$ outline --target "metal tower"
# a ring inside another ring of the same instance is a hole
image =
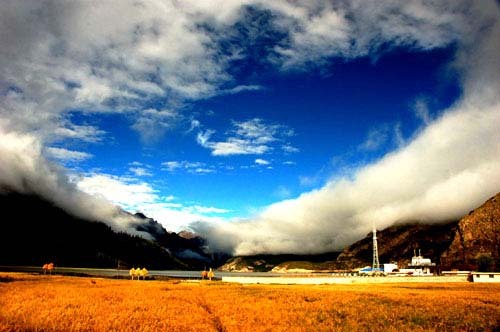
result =
[[[378,248],[377,244],[376,229],[374,224],[373,229],[373,255],[372,270],[379,269],[380,267],[378,255]]]

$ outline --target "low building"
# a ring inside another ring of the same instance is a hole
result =
[[[472,281],[475,282],[496,283],[500,283],[500,273],[496,272],[472,272]]]

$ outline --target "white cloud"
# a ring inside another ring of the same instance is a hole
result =
[[[275,190],[274,194],[278,199],[282,199],[281,200],[290,198],[292,196],[292,192],[291,191],[288,187],[284,186],[280,186]]]
[[[197,213],[208,214],[224,214],[230,212],[229,210],[225,209],[218,208],[214,207],[207,207],[196,205],[188,208],[186,209],[191,210]]]
[[[293,135],[293,131],[284,125],[274,124],[268,124],[258,117],[250,120],[239,122],[233,121],[233,127],[225,141],[212,141],[211,138],[216,132],[212,130],[198,133],[197,140],[200,145],[208,149],[212,150],[212,155],[216,156],[239,155],[260,155],[268,153],[274,149],[274,144],[283,140]]]
[[[212,150],[212,155],[216,156],[239,155],[257,154],[258,155],[263,154],[267,152],[271,149],[268,145],[261,144],[259,145],[249,140],[241,139],[232,137],[223,142],[206,142],[206,144],[201,146]]]
[[[162,162],[162,166],[163,166],[162,170],[173,172],[181,169],[190,173],[204,174],[217,172],[213,166],[209,166],[205,163],[201,162],[177,161],[168,161],[166,162]]]
[[[428,125],[432,120],[432,118],[428,107],[427,102],[424,98],[420,98],[415,101],[415,102],[413,107],[415,115],[424,125]]]
[[[163,170],[167,170],[171,172],[181,167],[182,166],[181,162],[175,161],[169,161],[167,162],[163,162],[162,165],[166,168]]]
[[[101,142],[103,138],[102,137],[105,133],[105,131],[101,130],[94,126],[80,125],[76,125],[71,123],[67,123],[65,127],[61,127],[57,128],[54,132],[55,136],[64,139],[73,139],[82,141],[87,142],[95,143],[96,142]]]
[[[270,163],[270,162],[264,159],[258,158],[256,160],[255,158],[255,163],[259,165],[269,165]]]
[[[93,157],[93,155],[85,152],[70,150],[62,148],[51,147],[47,147],[46,151],[50,157],[57,159],[61,161],[77,162],[85,160]]]
[[[103,198],[119,206],[132,213],[139,211],[150,217],[155,219],[163,225],[168,231],[179,231],[183,229],[187,229],[190,223],[197,222],[218,222],[222,220],[218,217],[213,217],[214,214],[224,214],[229,212],[229,210],[215,207],[206,207],[198,205],[186,205],[179,203],[172,203],[175,197],[171,195],[164,197],[159,196],[159,192],[147,183],[134,178],[116,176],[108,174],[104,174],[94,173],[76,180],[77,187],[84,192],[98,198]]]
[[[154,175],[146,168],[140,167],[130,167],[129,170],[131,172],[136,176],[150,176]]]
[[[290,144],[285,144],[287,145],[283,145],[282,148],[283,151],[290,154],[291,153],[296,153],[300,152],[300,149],[295,147]]]
[[[145,234],[135,231],[134,227],[139,221],[133,217],[124,213],[117,207],[108,201],[85,193],[78,189],[74,182],[70,180],[63,169],[47,160],[43,153],[43,148],[38,138],[32,135],[6,131],[0,125],[0,154],[2,158],[0,165],[0,191],[7,190],[12,190],[23,193],[40,195],[53,204],[64,209],[69,213],[78,217],[90,220],[97,220],[105,222],[117,231],[125,231],[137,235],[145,236]],[[78,178],[72,175],[73,180]]]
[[[217,172],[215,170],[210,168],[205,168],[199,167],[194,169],[194,173],[203,174],[213,173]]]
[[[388,134],[389,128],[386,124],[385,126],[381,126],[372,129],[368,132],[367,137],[360,147],[362,150],[371,151],[376,150],[382,146],[388,139]]]
[[[115,204],[123,207],[127,210],[132,211],[136,210],[141,204],[155,202],[158,198],[157,192],[148,184],[144,182],[140,182],[132,178],[120,177],[107,174],[91,174],[80,179],[77,184],[77,187],[81,190],[89,194],[102,197]]]
[[[166,131],[175,127],[175,126],[180,119],[180,115],[176,112],[171,110],[158,110],[150,108],[140,112],[132,126],[133,129],[139,133],[143,142],[148,143],[153,143],[162,138]]]
[[[181,204],[163,203],[159,202],[157,203],[145,203],[140,206],[140,211],[144,213],[148,216],[156,220],[164,226],[168,231],[179,231],[189,229],[189,225],[194,223],[209,224],[223,224],[224,219],[217,216],[212,216],[215,211],[205,210],[205,211],[191,207],[186,207]],[[215,214],[226,213],[224,212],[215,212]],[[224,209],[220,209],[221,211],[225,211]]]
[[[248,91],[257,91],[263,89],[263,87],[258,85],[239,85],[235,87],[229,89],[223,90],[219,93],[224,94],[237,94],[241,92]]]

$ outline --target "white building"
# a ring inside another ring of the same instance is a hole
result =
[[[496,283],[500,283],[500,273],[496,272],[472,272],[472,281],[475,282]]]

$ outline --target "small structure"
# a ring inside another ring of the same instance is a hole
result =
[[[405,274],[415,276],[429,276],[433,275],[435,270],[436,264],[431,262],[431,259],[427,258],[424,258],[421,254],[419,249],[419,253],[418,257],[415,252],[410,264],[409,264],[407,269],[400,269],[399,272]]]
[[[474,282],[495,283],[500,283],[500,273],[496,272],[472,272],[472,281]]]
[[[398,270],[398,265],[395,263],[384,263],[383,266],[383,270],[385,274],[391,273],[396,270]]]

